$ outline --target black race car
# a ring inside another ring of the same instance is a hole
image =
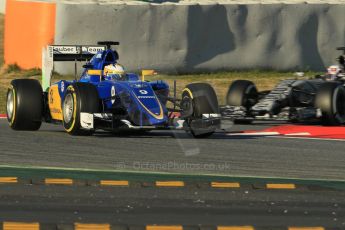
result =
[[[336,50],[343,50],[343,55],[339,56],[337,65],[333,65],[328,68],[328,72],[322,76],[318,75],[311,79],[301,79],[283,80],[271,91],[258,92],[257,88],[253,82],[245,80],[238,80],[233,82],[230,86],[226,98],[227,106],[222,108],[222,115],[229,118],[233,119],[235,123],[249,123],[255,120],[284,120],[294,122],[302,122],[316,120],[322,121],[323,124],[332,125],[340,125],[345,123],[345,74],[344,70],[345,64],[345,47],[341,47]]]

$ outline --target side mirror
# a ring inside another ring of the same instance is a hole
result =
[[[90,63],[86,63],[88,64],[84,64],[83,67],[84,68],[88,69],[92,69],[95,67]]]
[[[344,65],[345,64],[345,60],[344,56],[339,56],[337,60],[339,61],[339,64]]]

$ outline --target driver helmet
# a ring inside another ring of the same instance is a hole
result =
[[[327,70],[329,71],[327,71],[326,80],[335,80],[339,74],[343,71],[341,67],[338,65],[334,65],[330,66]]]
[[[112,64],[105,66],[104,71],[104,75],[106,80],[124,80],[126,75],[125,71],[123,66],[117,63],[113,64]]]

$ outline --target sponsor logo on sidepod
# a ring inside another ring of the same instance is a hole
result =
[[[154,99],[157,97],[153,96],[138,96],[138,99]]]

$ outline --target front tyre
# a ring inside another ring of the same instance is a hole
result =
[[[250,81],[244,80],[235,80],[229,87],[226,98],[226,104],[232,106],[242,106],[248,109],[257,103],[258,97],[258,92],[256,87],[254,83]]]
[[[82,112],[87,113],[93,114],[99,112],[99,98],[97,90],[95,86],[91,84],[78,82],[69,86],[62,104],[63,120],[63,125],[66,132],[72,135],[92,135],[95,130],[86,130],[82,128],[81,123],[80,117]]]
[[[213,134],[216,129],[212,121],[209,123],[203,123],[203,114],[219,114],[219,110],[217,97],[215,92],[213,88],[209,84],[203,83],[194,83],[186,86],[182,93],[182,103],[181,101],[182,116],[186,118],[187,125],[189,126],[192,135],[197,138],[204,138],[209,136]]]
[[[345,90],[344,86],[334,82],[325,82],[319,89],[316,95],[315,102],[315,107],[320,109],[322,114],[322,120],[323,124],[328,125],[340,125],[345,123]]]
[[[14,130],[34,131],[38,130],[41,126],[42,122],[43,102],[43,93],[42,88],[40,84],[37,80],[31,79],[17,79],[12,81],[9,87],[7,94],[7,100],[6,107],[7,117],[10,127]]]
[[[257,103],[258,99],[258,92],[256,87],[254,83],[250,81],[246,80],[235,80],[229,87],[226,97],[226,104],[230,106],[241,106],[245,107],[247,111],[250,110],[251,107]],[[253,120],[247,119],[235,119],[234,122],[236,124],[251,124]]]

